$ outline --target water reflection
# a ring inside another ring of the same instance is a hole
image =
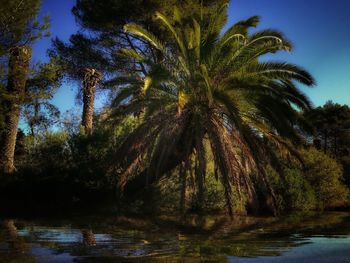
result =
[[[137,227],[121,227],[116,219],[106,218],[63,221],[39,221],[5,220],[1,221],[0,238],[0,262],[19,262],[24,263],[41,262],[45,263],[60,262],[84,263],[97,262],[230,262],[293,262],[284,260],[294,260],[303,256],[308,258],[310,262],[316,262],[311,257],[319,257],[322,250],[322,260],[329,260],[324,262],[337,262],[332,254],[335,250],[343,258],[335,258],[341,262],[350,262],[350,254],[347,250],[350,246],[350,213],[330,213],[322,215],[289,217],[282,220],[275,220],[248,225],[241,230],[228,222],[220,224],[216,221],[200,222],[201,226],[206,225],[206,231],[194,231],[190,228],[174,229],[156,224],[152,225],[146,225],[141,229]]]
[[[31,255],[30,251],[30,247],[23,237],[18,234],[18,230],[15,223],[15,220],[3,220],[0,225],[1,225],[0,236],[0,262],[17,263],[30,263],[39,262],[35,257]]]
[[[96,245],[96,241],[95,236],[91,229],[85,229],[82,231],[83,243],[84,245],[89,246],[94,246]]]
[[[2,223],[2,227],[6,230],[6,234],[8,235],[10,239],[15,240],[17,237],[18,236],[17,231],[17,226],[16,228],[14,220],[4,220]]]

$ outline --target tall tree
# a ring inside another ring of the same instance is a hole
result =
[[[141,81],[138,77],[125,79],[124,87],[114,101],[115,110],[112,116],[119,118],[144,108],[145,112],[141,123],[130,135],[117,152],[116,170],[121,188],[139,179],[150,183],[182,164],[194,162],[194,166],[188,166],[186,173],[195,176],[197,198],[201,200],[205,187],[207,143],[213,156],[216,174],[224,187],[228,211],[232,215],[233,202],[242,202],[243,194],[247,196],[252,208],[256,207],[259,200],[258,191],[264,194],[266,203],[271,203],[271,211],[276,211],[274,194],[265,173],[265,165],[271,160],[276,160],[274,154],[277,149],[288,155],[300,158],[291,146],[290,141],[297,143],[302,141],[294,126],[298,123],[298,109],[310,109],[309,99],[298,90],[296,81],[308,86],[314,84],[313,78],[307,71],[293,64],[272,61],[260,62],[259,58],[263,55],[291,49],[291,45],[280,32],[268,29],[251,34],[248,30],[259,23],[259,17],[251,17],[232,26],[225,32],[221,32],[227,19],[227,6],[223,5],[206,19],[199,13],[188,20],[181,9],[175,9],[174,22],[161,13],[156,12],[156,19],[168,32],[171,37],[170,41],[164,42],[139,25],[132,23],[124,26],[125,31],[148,42],[161,54],[162,60],[156,63],[149,57],[132,49],[124,49],[120,51],[121,56],[127,56],[145,64],[149,72]],[[238,195],[238,200],[233,199],[233,189]]]
[[[333,155],[335,158],[339,159],[345,155],[348,155],[350,151],[350,108],[346,105],[342,105],[328,101],[324,106],[316,108],[304,114],[306,119],[311,125],[313,129],[313,140],[316,147],[321,150],[322,149],[326,153]]]
[[[82,124],[85,134],[91,134],[93,126],[93,118],[96,89],[102,77],[102,71],[107,71],[110,67],[110,63],[104,55],[103,51],[97,49],[96,46],[98,40],[90,38],[90,39],[79,33],[71,36],[69,45],[58,39],[53,40],[54,47],[50,52],[52,57],[58,58],[61,63],[63,72],[70,78],[74,80],[81,81],[82,85],[79,94],[82,94],[83,101]]]
[[[1,18],[0,25],[0,56],[8,58],[7,77],[6,89],[2,99],[5,106],[5,127],[3,133],[3,141],[1,149],[0,165],[1,169],[4,174],[12,174],[14,171],[14,156],[18,126],[20,112],[22,104],[24,100],[25,94],[26,83],[29,71],[29,67],[31,56],[31,49],[30,45],[37,39],[47,35],[48,23],[47,17],[42,24],[35,20],[39,10],[41,1],[37,0],[24,1],[18,0],[10,1],[2,0],[0,7]]]
[[[6,102],[6,107],[5,124],[4,137],[3,141],[1,163],[3,172],[6,174],[11,174],[14,170],[14,157],[17,134],[21,107],[24,100],[25,92],[25,87],[29,69],[29,63],[31,56],[31,49],[27,47],[15,47],[10,52],[9,71],[8,75],[7,92],[9,97]]]

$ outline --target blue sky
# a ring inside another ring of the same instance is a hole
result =
[[[324,104],[328,99],[343,104],[350,104],[350,4],[350,0],[231,0],[229,8],[229,24],[258,14],[262,19],[258,29],[273,28],[282,31],[294,44],[295,48],[292,53],[282,53],[274,55],[271,59],[282,60],[298,64],[311,72],[317,81],[317,85],[312,89],[301,87],[310,97],[316,106]],[[77,31],[78,27],[71,13],[71,9],[75,2],[74,0],[43,0],[41,15],[49,14],[51,18],[51,27],[52,37],[58,37],[63,40],[68,40],[69,36]],[[77,90],[76,83],[64,83],[55,96],[53,102],[62,112],[75,107],[75,94]],[[50,47],[51,39],[45,39],[36,43],[34,47],[34,60],[46,60],[46,50]],[[99,101],[97,107],[101,106],[103,102]]]

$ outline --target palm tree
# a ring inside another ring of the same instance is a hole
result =
[[[109,62],[101,50],[96,50],[96,39],[90,39],[79,33],[78,34],[72,35],[70,39],[70,43],[65,43],[56,38],[53,42],[53,49],[50,50],[51,57],[57,58],[61,63],[65,75],[71,78],[82,82],[78,95],[82,94],[83,102],[83,108],[81,125],[85,134],[91,134],[93,127],[93,114],[94,114],[96,90],[99,85],[102,78],[102,72],[108,70]]]
[[[135,183],[150,183],[177,167],[181,167],[180,176],[193,173],[195,178],[197,197],[199,201],[203,200],[208,149],[211,152],[215,166],[215,174],[224,187],[227,206],[230,216],[234,213],[232,208],[234,201],[242,202],[244,194],[248,199],[248,205],[256,211],[261,193],[273,212],[276,212],[274,193],[265,174],[265,165],[270,161],[272,165],[277,165],[276,151],[298,157],[290,142],[299,142],[301,139],[295,127],[299,123],[298,110],[307,110],[312,106],[308,99],[296,86],[296,82],[309,86],[315,84],[312,76],[305,70],[295,65],[283,62],[261,61],[260,56],[279,51],[291,51],[292,45],[285,38],[282,33],[269,29],[250,34],[247,30],[258,25],[260,18],[255,16],[235,24],[225,32],[221,33],[227,19],[227,5],[224,5],[206,21],[202,20],[200,14],[192,19],[183,19],[179,10],[175,8],[174,17],[175,23],[171,24],[170,19],[160,13],[156,13],[156,18],[169,32],[173,40],[164,44],[152,33],[135,24],[127,24],[124,28],[126,32],[141,38],[148,42],[156,49],[161,60],[153,64],[152,59],[130,49],[121,49],[120,55],[131,57],[137,61],[147,65],[147,74],[141,78],[123,77],[124,83],[114,102],[115,107],[113,115],[118,117],[143,111],[140,124],[128,137],[118,151],[118,157],[123,156],[116,166],[119,176],[119,186],[123,189],[125,185]],[[238,200],[233,200],[233,189],[238,195]]]

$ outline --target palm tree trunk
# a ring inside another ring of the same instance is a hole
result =
[[[101,74],[95,69],[90,69],[86,68],[88,69],[84,69],[83,92],[83,106],[82,121],[82,125],[84,129],[85,134],[91,134],[93,125],[93,120],[94,106],[96,91],[96,87],[99,82],[101,78]]]
[[[11,174],[15,171],[14,162],[14,156],[20,111],[24,99],[26,82],[29,70],[29,63],[31,56],[31,48],[24,46],[12,48],[10,53],[9,68],[7,89],[8,97],[5,103],[6,107],[5,122],[6,126],[4,132],[4,136],[3,145],[1,150],[0,165],[1,169],[4,174]]]

